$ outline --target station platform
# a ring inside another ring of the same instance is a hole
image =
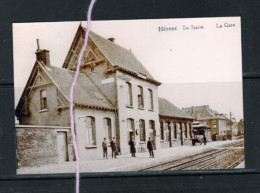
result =
[[[101,158],[96,160],[80,161],[80,173],[93,172],[110,172],[131,171],[135,171],[165,162],[179,159],[201,153],[207,151],[211,149],[218,148],[219,146],[235,142],[241,140],[229,140],[227,141],[218,141],[210,142],[206,145],[186,146],[181,146],[169,148],[166,148],[154,151],[155,158],[150,158],[149,152],[140,153],[136,153],[136,157],[131,157],[131,153],[117,156],[117,159],[112,159],[111,155],[108,155],[108,159],[103,159],[102,155],[100,156]],[[63,163],[53,164],[34,167],[21,168],[17,170],[17,174],[46,174],[69,173],[75,173],[76,169],[76,162],[65,162]]]

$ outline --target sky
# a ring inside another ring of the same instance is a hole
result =
[[[159,88],[159,96],[167,99],[180,108],[186,107],[206,105],[209,105],[210,108],[216,110],[220,113],[227,114],[228,116],[231,111],[233,117],[238,121],[243,118],[243,103],[242,86],[242,82],[222,82],[214,83],[191,83],[169,84],[162,84]]]
[[[115,43],[123,47],[132,51],[138,59],[153,76],[157,80],[163,83],[159,88],[160,95],[174,102],[180,107],[198,104],[206,103],[217,108],[218,100],[222,101],[223,105],[230,104],[231,99],[228,90],[222,91],[220,85],[226,88],[224,83],[237,85],[242,85],[241,38],[240,17],[222,17],[220,18],[167,19],[134,20],[96,21],[92,21],[90,29],[105,38],[115,37]],[[15,92],[15,103],[17,103],[31,71],[35,61],[35,52],[37,48],[36,39],[40,39],[40,48],[50,50],[50,55],[51,65],[61,68],[80,22],[76,22],[26,23],[17,23],[13,24],[13,33]],[[216,95],[208,95],[212,100],[206,100],[207,93],[213,93],[204,89],[200,101],[186,96],[193,96],[187,91],[195,85],[202,85],[202,83],[222,83],[224,84],[212,84],[212,89],[216,87],[219,93],[224,93]],[[231,109],[220,108],[214,110],[221,111],[238,111],[233,113],[242,117],[242,86],[236,86],[232,93],[240,97],[236,103],[240,108]],[[163,31],[159,32],[158,27],[169,27],[177,29],[172,31]],[[192,24],[194,26],[203,26],[203,29],[191,29]],[[175,91],[179,89],[185,96],[181,97]],[[174,93],[174,95],[168,95],[167,89]],[[177,85],[185,85],[186,91]],[[184,26],[189,27],[189,30],[183,30]],[[86,26],[86,22],[83,21],[81,25]],[[233,27],[224,27],[228,25],[232,24]]]

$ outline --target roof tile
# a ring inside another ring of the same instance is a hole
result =
[[[181,118],[185,118],[192,119],[192,117],[191,117],[177,107],[166,99],[162,98],[159,98],[159,115],[166,116]]]
[[[105,97],[91,81],[86,75],[79,73],[74,89],[74,103],[81,105],[91,106],[102,107],[111,109],[115,109],[114,108]],[[50,67],[43,66],[44,69],[45,67],[46,72],[53,80],[64,95],[67,99],[69,99],[70,89],[71,83],[73,79],[75,72],[62,68],[55,67],[53,66],[48,66]]]

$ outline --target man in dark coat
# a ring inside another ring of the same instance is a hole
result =
[[[113,158],[113,157],[117,158],[116,155],[116,147],[115,138],[114,136],[110,143],[112,152],[112,160]]]
[[[150,136],[149,139],[147,143],[147,147],[149,151],[150,155],[150,157],[153,157],[154,159],[154,152],[153,151],[154,147],[153,142],[152,143]]]
[[[108,159],[107,156],[107,144],[106,139],[105,137],[103,143],[102,141],[103,155],[103,160],[106,156],[106,159]]]
[[[136,151],[135,146],[136,144],[133,136],[130,140],[129,144],[130,146],[130,152],[132,156],[133,157],[137,157],[135,155]]]
[[[204,145],[206,145],[206,136],[204,134],[203,139]]]

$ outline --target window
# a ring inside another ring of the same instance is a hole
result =
[[[140,86],[138,86],[138,108],[144,108],[143,91],[143,88]]]
[[[130,118],[128,118],[127,121],[127,127],[128,131],[132,131],[130,132],[134,131],[134,120]]]
[[[145,121],[143,120],[139,120],[139,124],[140,134],[140,141],[144,141],[142,142],[146,141],[145,130]]]
[[[153,105],[153,91],[150,89],[148,89],[149,93],[149,106],[150,104],[149,109],[153,110],[154,106]]]
[[[132,91],[132,87],[131,83],[127,82],[126,85],[127,83],[127,105],[129,106],[133,106]]]
[[[112,139],[112,132],[111,123],[111,119],[109,118],[104,118],[103,121],[104,133],[104,137],[109,141],[113,140]]]
[[[96,138],[95,123],[95,118],[93,117],[86,117],[86,132],[87,130],[86,135],[87,135],[86,138],[86,144],[89,145],[96,145]]]
[[[166,136],[165,141],[168,142],[169,142],[170,135],[169,130],[169,124],[167,123],[165,123],[166,129]]]
[[[133,136],[134,138],[135,136],[134,121],[134,119],[128,118],[127,121],[127,130],[128,136],[127,137],[128,139],[127,144]]]
[[[164,140],[164,131],[163,122],[160,122],[160,139],[163,140]]]
[[[152,120],[150,120],[149,123],[149,138],[150,136],[153,141],[155,138],[156,131],[155,130],[155,122]]]
[[[47,101],[46,90],[41,90],[40,93],[40,104],[41,110],[46,109],[47,109]]]

